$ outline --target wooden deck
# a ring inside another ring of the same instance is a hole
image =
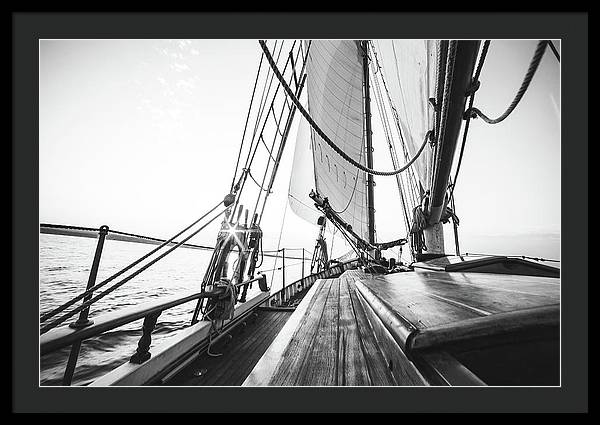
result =
[[[413,367],[403,371],[401,367],[395,369],[400,373],[394,373],[390,365],[390,359],[386,357],[376,336],[377,330],[372,327],[369,313],[354,284],[354,280],[363,276],[354,271],[347,271],[340,278],[320,280],[303,301],[301,305],[270,347],[243,385],[250,386],[266,385],[281,386],[351,386],[372,385],[379,386],[402,385],[424,385],[425,381]]]
[[[321,280],[316,283],[244,382],[244,386],[298,386],[427,385],[442,382],[446,385],[480,385],[484,383],[444,348],[444,344],[451,342],[531,329],[551,328],[557,341],[560,297],[560,286],[558,278],[487,273],[448,272],[419,269],[415,271],[384,275],[366,275],[358,270],[346,271],[338,278]],[[435,381],[430,376],[447,375]],[[431,347],[443,347],[433,354]],[[423,360],[430,363],[424,369]],[[418,349],[425,349],[420,356]]]
[[[258,309],[254,317],[246,322],[246,326],[240,326],[232,331],[232,338],[227,337],[211,346],[211,354],[223,354],[214,358],[205,353],[170,380],[165,385],[180,386],[240,386],[291,315],[291,311],[285,310],[277,311],[272,309],[268,310]]]

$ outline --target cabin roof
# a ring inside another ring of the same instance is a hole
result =
[[[392,309],[408,320],[415,328],[420,329],[480,317],[559,304],[560,298],[560,284],[558,279],[538,276],[510,275],[493,273],[451,272],[417,269],[415,271],[377,276],[366,276],[359,280],[362,285],[372,292]]]
[[[542,263],[527,260],[523,258],[492,255],[482,256],[477,257],[463,256],[444,256],[437,258],[412,264],[415,269],[421,269],[450,272],[455,271],[464,271],[486,273],[538,276],[551,277],[560,277],[560,269]]]
[[[496,273],[450,272],[417,268],[413,271],[382,275],[370,275],[358,270],[346,271],[337,279],[320,280],[307,295],[246,380],[245,385],[424,385],[425,379],[409,359],[416,350],[439,348],[458,341],[471,340],[481,337],[494,338],[519,332],[550,328],[557,329],[560,313],[560,279],[540,276],[511,275]],[[461,376],[461,382],[477,383],[477,377],[470,376],[466,370]],[[446,364],[455,360],[448,356],[439,362]],[[438,356],[445,356],[444,351],[438,351]]]

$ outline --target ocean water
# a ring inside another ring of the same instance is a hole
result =
[[[92,320],[97,316],[126,307],[152,301],[167,296],[180,294],[199,289],[211,255],[210,251],[187,248],[178,248],[145,271],[104,298],[92,305],[89,316]],[[39,234],[39,308],[40,316],[85,291],[97,241],[92,238],[46,234]],[[72,385],[86,385],[113,369],[126,362],[135,351],[140,337],[143,319],[141,319],[85,341],[82,344]],[[102,255],[96,283],[100,282],[157,246],[142,243],[106,240]],[[159,318],[152,336],[152,348],[168,340],[190,324],[195,302],[192,302],[164,311]],[[71,347],[67,348],[42,356],[40,360],[40,385],[60,385]],[[281,258],[275,266],[275,258],[265,257],[261,270],[265,271],[273,292],[282,286],[282,270],[270,271],[274,266],[281,267]],[[299,279],[302,273],[301,260],[287,259],[286,264],[286,284]],[[254,284],[248,293],[249,297],[258,292],[258,286]],[[76,315],[60,326],[66,326],[77,318]],[[118,278],[99,291],[118,281]],[[307,272],[309,267],[308,261],[305,266]]]

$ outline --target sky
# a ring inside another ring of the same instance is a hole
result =
[[[107,224],[111,229],[165,238],[171,236],[203,214],[227,194],[233,173],[261,51],[257,40],[40,40],[40,73],[39,222],[91,227]],[[548,49],[526,95],[512,115],[504,122],[491,126],[479,120],[472,121],[455,195],[462,251],[560,257],[560,65]],[[492,42],[481,76],[481,85],[474,104],[489,116],[499,116],[510,103],[526,71],[537,42],[533,40]],[[265,249],[281,246],[313,249],[318,228],[296,216],[287,205],[287,193],[294,151],[292,142],[284,153],[275,185],[262,223]],[[378,240],[389,240],[406,236],[394,177],[377,177],[375,191]],[[374,166],[378,169],[392,169],[382,132],[374,121]],[[191,242],[214,244],[219,223],[215,222]],[[451,226],[445,226],[447,252],[454,251]],[[341,254],[349,248],[336,238],[333,253]],[[298,113],[289,140],[295,141],[299,117]]]

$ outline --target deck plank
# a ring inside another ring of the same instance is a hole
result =
[[[231,368],[231,372],[228,377],[229,382],[234,382],[236,383],[231,385],[241,385],[244,381],[249,373],[260,359],[274,338],[277,333],[272,330],[265,331],[263,335],[255,338],[249,338],[252,343],[248,345],[245,351],[241,351],[245,354],[238,359],[236,366]],[[272,327],[275,329],[280,330],[291,315],[291,312],[285,312],[288,314],[281,314],[272,321],[268,323],[265,327]]]
[[[357,270],[345,271],[340,277],[321,280],[312,297],[306,300],[301,314],[287,332],[287,338],[269,364],[273,365],[261,385],[314,386],[350,385],[354,386],[369,385],[381,386],[396,385],[428,385],[427,381],[405,353],[392,324],[381,321],[381,312],[373,307],[373,299],[364,297],[364,290],[385,302],[384,309],[392,309],[424,334],[428,329],[440,333],[439,329],[456,328],[462,324],[485,318],[493,322],[507,312],[519,311],[527,314],[528,309],[560,305],[560,284],[558,279],[535,276],[514,276],[488,273],[444,272],[425,270],[404,272],[387,275],[369,275]]]
[[[358,328],[358,323],[350,295],[350,290],[349,285],[352,285],[349,278],[343,277],[340,281],[339,310],[339,319],[338,358],[337,379],[338,385],[342,385],[361,386],[370,384],[370,378],[364,353],[361,344],[361,340]]]
[[[233,356],[230,364],[224,367],[220,375],[214,374],[215,378],[213,382],[208,382],[204,385],[240,385],[258,361],[277,333],[283,326],[291,314],[291,312],[270,312],[262,317],[269,318],[269,320],[263,320],[259,323],[248,324],[245,330],[240,330],[226,346],[222,347],[216,347],[214,351],[226,355],[231,351],[235,351],[235,356]],[[258,312],[263,315],[264,312]]]
[[[322,316],[325,303],[331,287],[331,279],[322,279],[313,297],[309,300],[310,304],[304,316],[300,322],[283,353],[274,373],[269,382],[269,385],[279,386],[288,385],[294,385],[297,379],[301,366],[305,360],[314,338],[314,332],[317,328]]]
[[[397,385],[395,380],[389,369],[386,361],[378,346],[374,333],[356,293],[354,285],[349,285],[349,296],[352,304],[358,331],[361,350],[364,355],[365,363],[364,367],[368,370],[370,385],[377,386],[393,386]]]
[[[338,278],[328,279],[330,282],[330,290],[327,297],[322,315],[313,336],[312,342],[306,351],[306,359],[300,368],[298,377],[296,381],[296,385],[326,386],[337,385],[337,357],[338,343],[340,278]]]
[[[292,312],[284,311],[259,311],[258,316],[254,322],[248,324],[245,330],[241,333],[241,328],[233,331],[233,338],[230,343],[217,342],[210,352],[223,354],[217,357],[211,357],[205,353],[185,368],[166,384],[174,386],[237,386],[241,384],[290,316]],[[196,372],[200,370],[206,371],[199,377]]]
[[[359,292],[357,297],[364,310],[369,322],[371,330],[375,337],[378,348],[383,356],[385,364],[392,375],[397,385],[406,386],[420,386],[427,385],[426,381],[413,363],[407,357],[401,348],[376,314],[369,306],[368,303]]]

